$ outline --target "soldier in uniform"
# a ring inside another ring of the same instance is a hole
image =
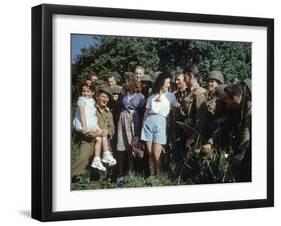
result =
[[[186,122],[189,129],[185,132],[188,138],[186,141],[186,148],[190,149],[199,136],[199,137],[203,138],[205,134],[204,131],[206,121],[207,113],[207,107],[205,98],[205,94],[206,90],[199,85],[197,81],[197,77],[199,73],[198,67],[193,65],[186,67],[183,71],[185,77],[185,81],[187,86],[187,90],[188,94],[187,95],[182,102],[182,109],[184,113],[185,111],[186,117]]]
[[[107,106],[108,103],[111,96],[111,91],[109,87],[105,86],[100,86],[98,91],[96,107],[97,109],[96,113],[97,115],[99,128],[102,130],[102,135],[106,135],[110,138],[114,135],[115,128],[114,127],[113,118],[112,114]],[[79,155],[72,165],[72,177],[74,177],[85,173],[90,160],[94,153],[95,141],[95,137],[101,135],[99,132],[93,133],[95,132],[87,134],[79,134],[80,142],[80,150]]]
[[[206,121],[207,112],[207,108],[204,94],[206,91],[204,88],[200,87],[197,81],[197,76],[199,72],[197,66],[190,66],[181,71],[175,72],[175,82],[177,86],[177,90],[175,94],[177,101],[177,103],[172,112],[172,130],[173,132],[172,139],[174,154],[174,159],[176,162],[180,161],[183,157],[184,152],[183,151],[187,149],[190,150],[199,136],[203,136],[204,130],[204,125]]]
[[[235,85],[228,86],[223,90],[226,92],[227,96],[226,102],[229,108],[231,109],[229,117],[229,123],[231,123],[231,130],[233,154],[232,165],[232,170],[237,181],[244,182],[251,181],[251,104],[251,100],[243,86],[241,85]]]
[[[208,76],[207,81],[207,92],[205,93],[205,97],[208,111],[207,118],[206,128],[207,134],[206,139],[207,137],[207,143],[203,145],[203,149],[206,153],[211,151],[214,145],[214,142],[216,142],[215,146],[217,147],[221,145],[220,139],[215,139],[215,135],[218,135],[218,130],[220,126],[220,121],[221,123],[224,119],[225,115],[223,114],[225,109],[224,104],[219,94],[218,89],[224,82],[224,78],[222,73],[219,71],[211,71]]]

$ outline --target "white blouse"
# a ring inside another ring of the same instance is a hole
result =
[[[176,99],[175,94],[170,92],[166,92],[160,96],[160,101],[156,101],[156,97],[157,99],[159,96],[159,94],[154,94],[149,97],[147,101],[146,108],[151,110],[148,112],[152,113],[155,113],[165,117],[167,117],[170,111],[171,107],[176,105]]]

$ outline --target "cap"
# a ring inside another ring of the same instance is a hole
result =
[[[122,87],[118,86],[114,86],[111,88],[112,94],[121,94],[122,92]]]
[[[107,85],[102,85],[98,87],[98,91],[99,93],[103,92],[108,94],[110,97],[112,94],[112,89]]]

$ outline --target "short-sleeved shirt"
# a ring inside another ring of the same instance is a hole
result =
[[[155,113],[165,117],[167,117],[170,111],[171,107],[176,105],[176,98],[174,94],[175,93],[167,92],[160,96],[160,101],[156,101],[157,98],[159,98],[159,94],[154,94],[149,97],[147,101],[146,108],[151,110],[148,112],[150,113]]]

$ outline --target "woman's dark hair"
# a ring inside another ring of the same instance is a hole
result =
[[[232,99],[236,96],[239,96],[237,97],[241,96],[242,92],[242,91],[239,85],[235,84],[234,85],[230,85],[224,88],[224,90],[227,95],[230,99]]]
[[[139,81],[134,77],[129,77],[127,80],[127,82],[124,88],[126,92],[132,91],[134,93],[140,93],[141,91],[141,82]]]
[[[166,72],[162,72],[164,73],[160,73],[157,77],[154,84],[152,89],[152,93],[155,94],[160,93],[160,91],[165,82],[166,79],[171,79],[171,77],[172,77],[170,73]]]

